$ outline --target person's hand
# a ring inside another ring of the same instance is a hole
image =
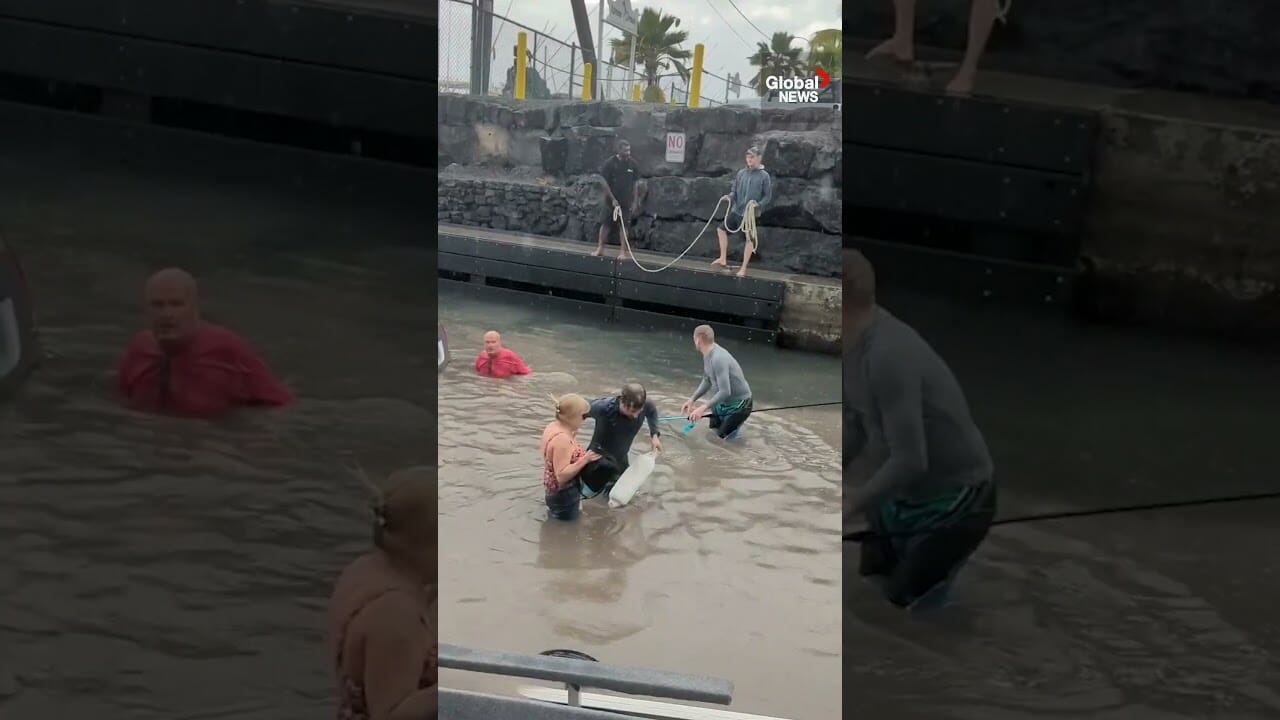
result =
[[[655,452],[662,452],[662,444],[659,436],[652,436],[651,440],[652,442],[652,447]]]
[[[610,202],[611,202],[613,207],[619,209],[620,205],[619,201],[615,198],[610,198]]]
[[[687,417],[692,421],[697,421],[706,415],[708,409],[706,405],[697,405]]]
[[[593,462],[600,459],[601,455],[597,451],[588,450],[583,456],[585,463]]]
[[[680,411],[682,415],[687,416],[692,406],[692,401],[685,401],[681,406]]]
[[[639,207],[639,203],[633,203],[630,208],[630,214],[634,216],[634,215],[638,214]]]
[[[721,202],[726,201],[731,201],[732,199],[730,194],[724,194],[720,199]]]

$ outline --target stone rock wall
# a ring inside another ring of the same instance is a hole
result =
[[[439,112],[440,220],[595,242],[599,218],[605,199],[596,174],[621,138],[629,141],[644,180],[640,212],[628,236],[636,248],[671,254],[681,253],[699,234],[720,197],[726,194],[746,148],[758,144],[775,183],[775,201],[759,217],[761,246],[752,266],[802,274],[832,277],[839,275],[841,218],[841,115],[827,108],[763,109],[720,107],[695,110],[629,103],[521,102],[441,94]],[[665,160],[666,132],[686,133],[685,162],[669,163]],[[703,234],[689,257],[711,257],[717,253],[714,226]]]
[[[1275,29],[1280,26],[1280,5],[1272,0],[1240,0],[1228,4],[1192,0],[1169,0],[1157,4],[1147,0],[1074,0],[1070,2],[1014,0],[1006,25],[996,25],[984,64],[987,68],[1111,85],[1201,92],[1226,97],[1242,97],[1280,101],[1280,44],[1275,42]],[[916,37],[921,45],[963,50],[971,0],[937,0],[918,5]],[[846,36],[865,39],[881,39],[893,32],[891,0],[876,0],[847,6],[843,20]]]

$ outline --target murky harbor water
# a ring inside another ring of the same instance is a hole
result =
[[[337,571],[369,544],[362,486],[345,467],[357,464],[372,474],[434,461],[430,317],[435,300],[421,281],[431,258],[397,245],[419,229],[384,202],[309,188],[315,168],[302,172],[278,156],[252,167],[220,167],[208,158],[227,154],[220,146],[157,148],[174,159],[131,168],[111,148],[33,136],[17,138],[0,153],[0,230],[22,252],[38,312],[45,360],[17,401],[0,407],[0,700],[0,718],[196,719],[305,720],[333,715],[333,679],[324,648],[324,609]],[[207,317],[244,334],[299,395],[299,403],[283,410],[245,413],[215,422],[158,418],[123,410],[112,397],[115,361],[142,321],[141,287],[149,271],[168,264],[184,265],[199,277]]]

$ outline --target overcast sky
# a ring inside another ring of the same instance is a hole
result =
[[[721,76],[737,71],[745,84],[755,71],[746,59],[755,52],[757,42],[767,42],[772,32],[785,31],[804,38],[819,29],[840,27],[841,15],[839,0],[662,0],[655,2],[632,0],[632,6],[638,12],[647,6],[681,18],[680,28],[690,34],[686,47],[691,51],[695,43],[705,44],[705,68]],[[492,0],[497,14],[566,42],[578,44],[569,0]],[[453,81],[466,78],[467,31],[466,9],[451,0],[441,0],[441,72]],[[512,27],[500,28],[495,23],[495,46],[513,45],[515,36]],[[723,82],[704,82],[703,95],[719,99],[723,94]],[[587,0],[593,37],[596,31],[598,2]],[[494,61],[494,84],[501,85],[506,66]],[[620,36],[619,31],[605,25],[605,40]],[[553,65],[568,65],[562,55],[551,61]]]

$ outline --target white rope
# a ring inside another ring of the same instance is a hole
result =
[[[730,201],[727,195],[720,198],[707,222],[687,248],[675,258],[664,266],[654,269],[648,268],[639,262],[629,241],[621,207],[615,203],[612,218],[619,226],[622,243],[629,257],[638,268],[644,272],[655,273],[669,269],[688,254],[714,222],[721,205]],[[743,232],[755,251],[759,249],[756,219],[756,201],[752,200],[747,203],[741,224],[736,228],[729,228],[728,221],[730,207],[726,207],[726,213],[721,226],[729,233]]]

